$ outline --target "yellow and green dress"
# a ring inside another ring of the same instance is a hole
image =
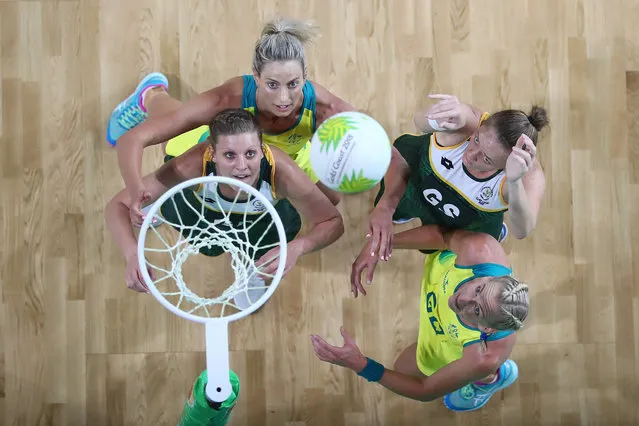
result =
[[[456,264],[457,255],[450,251],[446,250],[436,252],[428,255],[425,260],[420,299],[420,315],[419,330],[416,353],[417,366],[424,375],[430,376],[443,367],[461,358],[465,347],[472,344],[479,343],[482,339],[488,342],[504,338],[514,331],[499,331],[487,336],[478,329],[467,325],[461,321],[459,317],[448,305],[449,298],[463,285],[469,281],[479,277],[511,275],[512,270],[502,265],[491,263],[485,263],[469,266],[460,266]]]
[[[310,164],[310,141],[316,129],[316,96],[314,88],[311,82],[307,80],[302,88],[303,98],[302,109],[296,124],[283,132],[275,133],[263,132],[263,143],[278,147],[290,156],[311,179],[315,184],[319,180],[313,171]],[[209,135],[209,128],[205,125],[178,136],[170,140],[166,148],[166,153],[174,156],[178,153],[184,152],[197,143],[205,141]],[[257,86],[252,75],[243,75],[244,82],[241,108],[250,112],[254,115],[258,114],[256,95]]]

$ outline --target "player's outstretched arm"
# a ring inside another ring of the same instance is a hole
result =
[[[491,236],[487,234],[455,229],[450,229],[437,225],[424,225],[394,235],[392,243],[393,249],[450,250],[458,255],[458,262],[469,262],[468,265],[485,262],[496,262],[508,267],[508,260],[500,244]],[[351,291],[356,298],[360,294],[366,295],[366,291],[362,281],[362,273],[366,270],[366,283],[371,285],[377,264],[381,257],[378,252],[371,250],[372,245],[369,240],[352,265],[351,276]]]
[[[408,398],[424,402],[432,401],[452,392],[472,382],[484,379],[494,373],[509,356],[515,344],[515,335],[513,334],[505,338],[489,342],[487,346],[477,343],[468,345],[464,348],[462,357],[442,368],[431,376],[424,378],[417,378],[392,369],[388,369],[363,355],[353,338],[342,327],[341,331],[344,341],[344,345],[340,347],[331,345],[318,335],[311,335],[311,341],[316,356],[323,361],[350,369],[370,381],[376,382],[395,393]]]
[[[284,275],[293,267],[299,257],[309,253],[323,249],[337,240],[344,232],[343,220],[341,214],[325,194],[319,189],[296,163],[285,153],[277,147],[270,147],[275,161],[275,189],[278,197],[282,199],[288,199],[301,216],[303,222],[310,225],[308,231],[299,235],[288,244],[286,265],[284,271]],[[262,270],[266,273],[273,273],[278,265],[273,261]],[[272,257],[270,252],[262,257],[268,259]]]
[[[450,229],[437,225],[425,225],[395,234],[393,242],[393,249],[450,250],[458,254],[458,261],[467,261],[472,264],[491,261],[497,259],[501,262],[508,262],[505,253],[498,241],[488,234],[458,229]]]
[[[127,284],[130,288],[140,291],[146,291],[146,287],[143,282],[141,276],[137,275],[137,238],[134,232],[130,214],[130,210],[133,200],[128,190],[123,189],[107,203],[105,210],[105,219],[107,227],[111,235],[127,263]],[[163,165],[157,170],[145,176],[142,181],[150,194],[149,204],[153,202],[170,188],[182,182],[199,176],[203,151],[207,144],[198,144],[181,156],[173,159]]]
[[[150,117],[142,123],[123,134],[118,140],[116,145],[118,164],[126,188],[130,193],[133,200],[132,207],[139,214],[140,204],[144,201],[148,201],[148,189],[144,185],[141,173],[143,151],[147,147],[165,142],[181,134],[194,129],[203,125],[208,125],[214,116],[220,111],[228,107],[239,106],[238,102],[241,98],[241,91],[243,86],[242,77],[235,77],[220,86],[200,94],[184,104],[179,108],[166,114]]]
[[[369,251],[379,253],[380,258],[387,261],[392,252],[394,235],[393,234],[393,228],[392,217],[406,189],[410,173],[408,164],[398,150],[393,145],[391,153],[391,160],[387,171],[384,177],[384,192],[370,215],[366,238],[370,243]]]

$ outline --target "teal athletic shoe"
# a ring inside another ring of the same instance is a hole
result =
[[[168,79],[162,73],[151,73],[144,77],[137,87],[135,92],[117,106],[112,113],[108,124],[106,137],[110,145],[115,146],[118,139],[125,133],[136,126],[145,121],[148,116],[146,110],[142,104],[142,95],[146,89],[154,87],[161,86],[168,90]]]
[[[497,382],[487,385],[478,385],[474,383],[469,384],[445,396],[444,401],[445,406],[452,411],[461,412],[476,410],[484,406],[495,393],[509,386],[517,380],[518,376],[518,368],[515,362],[511,360],[508,360],[499,367],[499,376]]]

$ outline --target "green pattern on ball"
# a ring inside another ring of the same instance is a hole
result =
[[[377,182],[376,180],[370,179],[363,176],[363,169],[360,169],[358,176],[353,169],[350,177],[347,175],[344,176],[337,190],[346,193],[357,193],[365,191],[369,189],[374,186]]]
[[[336,117],[323,122],[317,132],[318,139],[321,143],[320,152],[324,152],[325,148],[327,153],[330,150],[336,150],[339,143],[348,131],[352,129],[357,129],[356,122],[346,117]]]

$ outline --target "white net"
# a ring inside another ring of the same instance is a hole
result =
[[[140,269],[147,268],[147,284],[152,292],[181,312],[189,316],[206,318],[231,316],[251,308],[268,292],[262,303],[270,296],[269,288],[279,281],[283,267],[286,249],[286,241],[282,222],[276,211],[263,194],[251,187],[233,179],[210,176],[206,178],[198,178],[174,187],[155,202],[149,213],[159,219],[159,225],[149,226],[151,217],[147,218],[141,229],[139,247]],[[220,183],[234,188],[236,193],[232,198],[226,197],[221,192]],[[233,269],[229,274],[228,265]],[[270,267],[271,273],[266,272]]]

